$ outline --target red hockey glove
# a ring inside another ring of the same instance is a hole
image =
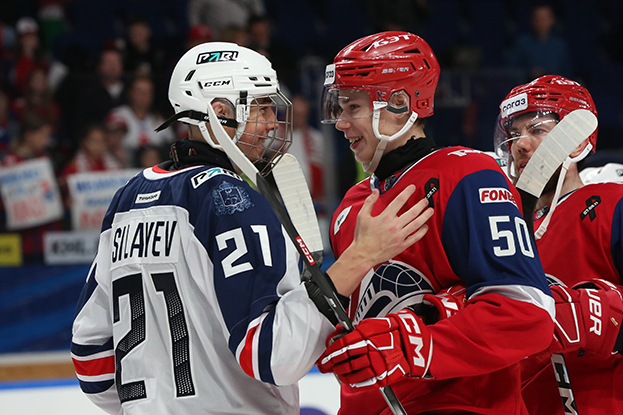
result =
[[[452,286],[443,290],[436,294],[424,294],[422,302],[416,308],[416,314],[420,316],[427,325],[436,323],[438,321],[451,317],[464,307],[466,302],[466,291],[465,286],[461,284]]]
[[[420,377],[426,376],[432,354],[432,341],[430,333],[420,318],[407,308],[397,313],[390,314],[383,318],[367,318],[357,325],[354,331],[349,333],[330,344],[317,363],[319,370],[323,373],[334,372],[343,383],[358,390],[368,387],[385,387],[407,376]],[[338,329],[338,335],[344,332]],[[334,339],[333,334],[328,339]]]
[[[554,340],[547,350],[553,353],[569,352],[581,350],[595,357],[606,358],[623,350],[623,339],[620,335],[620,326],[623,321],[623,297],[617,286],[607,281],[598,279],[577,284],[571,288],[555,285],[550,287],[556,303],[556,322],[554,334]]]

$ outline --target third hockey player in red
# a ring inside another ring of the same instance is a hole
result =
[[[536,242],[544,270],[547,274],[556,303],[556,317],[555,340],[546,351],[522,362],[522,392],[530,414],[539,415],[561,415],[574,412],[571,399],[563,393],[565,408],[558,397],[557,376],[550,360],[551,353],[564,352],[572,392],[580,415],[623,414],[623,360],[619,353],[623,348],[623,339],[618,335],[623,318],[623,302],[621,298],[621,273],[623,269],[623,184],[607,183],[584,185],[579,176],[577,163],[596,149],[597,134],[596,130],[573,151],[559,174],[554,176],[537,202],[534,223]],[[584,86],[562,76],[546,75],[513,89],[501,104],[496,144],[500,153],[508,158],[509,174],[516,180],[546,135],[570,112],[577,109],[588,110],[598,115],[592,98]]]

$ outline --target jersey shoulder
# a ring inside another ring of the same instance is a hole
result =
[[[611,182],[599,182],[601,183],[588,184],[582,187],[575,192],[579,196],[599,196],[603,201],[607,200],[613,202],[611,203],[616,203],[623,198],[623,183]]]
[[[488,154],[482,151],[460,146],[454,146],[441,149],[432,154],[436,157],[430,160],[451,167],[447,170],[454,170],[468,174],[477,171],[487,169],[492,169],[503,173],[500,166],[496,160]]]
[[[240,208],[250,197],[255,192],[242,178],[232,171],[220,167],[210,166],[194,166],[183,169],[172,171],[166,171],[156,167],[144,170],[138,174],[116,193],[110,205],[104,221],[104,229],[111,224],[115,214],[132,210],[150,208],[155,206],[170,205],[179,206],[191,212],[196,212],[200,210],[206,199],[215,198],[222,200],[225,207],[235,205]]]

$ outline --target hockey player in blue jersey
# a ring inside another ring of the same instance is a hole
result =
[[[211,105],[223,129],[243,153],[266,174],[289,147],[291,104],[279,90],[276,74],[265,56],[231,43],[205,43],[190,49],[179,61],[172,74],[168,95],[176,113],[165,126],[176,120],[190,124],[190,137],[172,145],[171,160],[140,173],[117,192],[104,219],[98,250],[79,302],[74,324],[71,352],[81,388],[92,401],[110,414],[299,414],[297,381],[306,374],[324,349],[324,340],[334,328],[308,296],[307,287],[300,281],[298,254],[266,199],[240,178],[238,168],[214,138],[206,108]],[[370,215],[379,193],[374,193],[363,206],[354,242],[327,271],[338,292],[347,298],[374,264],[386,261],[420,239],[427,231],[426,221],[432,214],[424,199],[412,209],[399,211],[416,189],[412,185],[378,216]]]

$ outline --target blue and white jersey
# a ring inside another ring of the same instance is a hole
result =
[[[116,193],[104,220],[98,250],[79,303],[73,328],[72,355],[82,389],[97,404],[112,414],[184,414],[199,413],[222,414],[299,414],[297,381],[307,373],[324,349],[324,340],[334,328],[317,310],[300,281],[297,253],[266,199],[233,172],[220,167],[194,166],[175,171],[165,171],[156,167],[143,171]]]

